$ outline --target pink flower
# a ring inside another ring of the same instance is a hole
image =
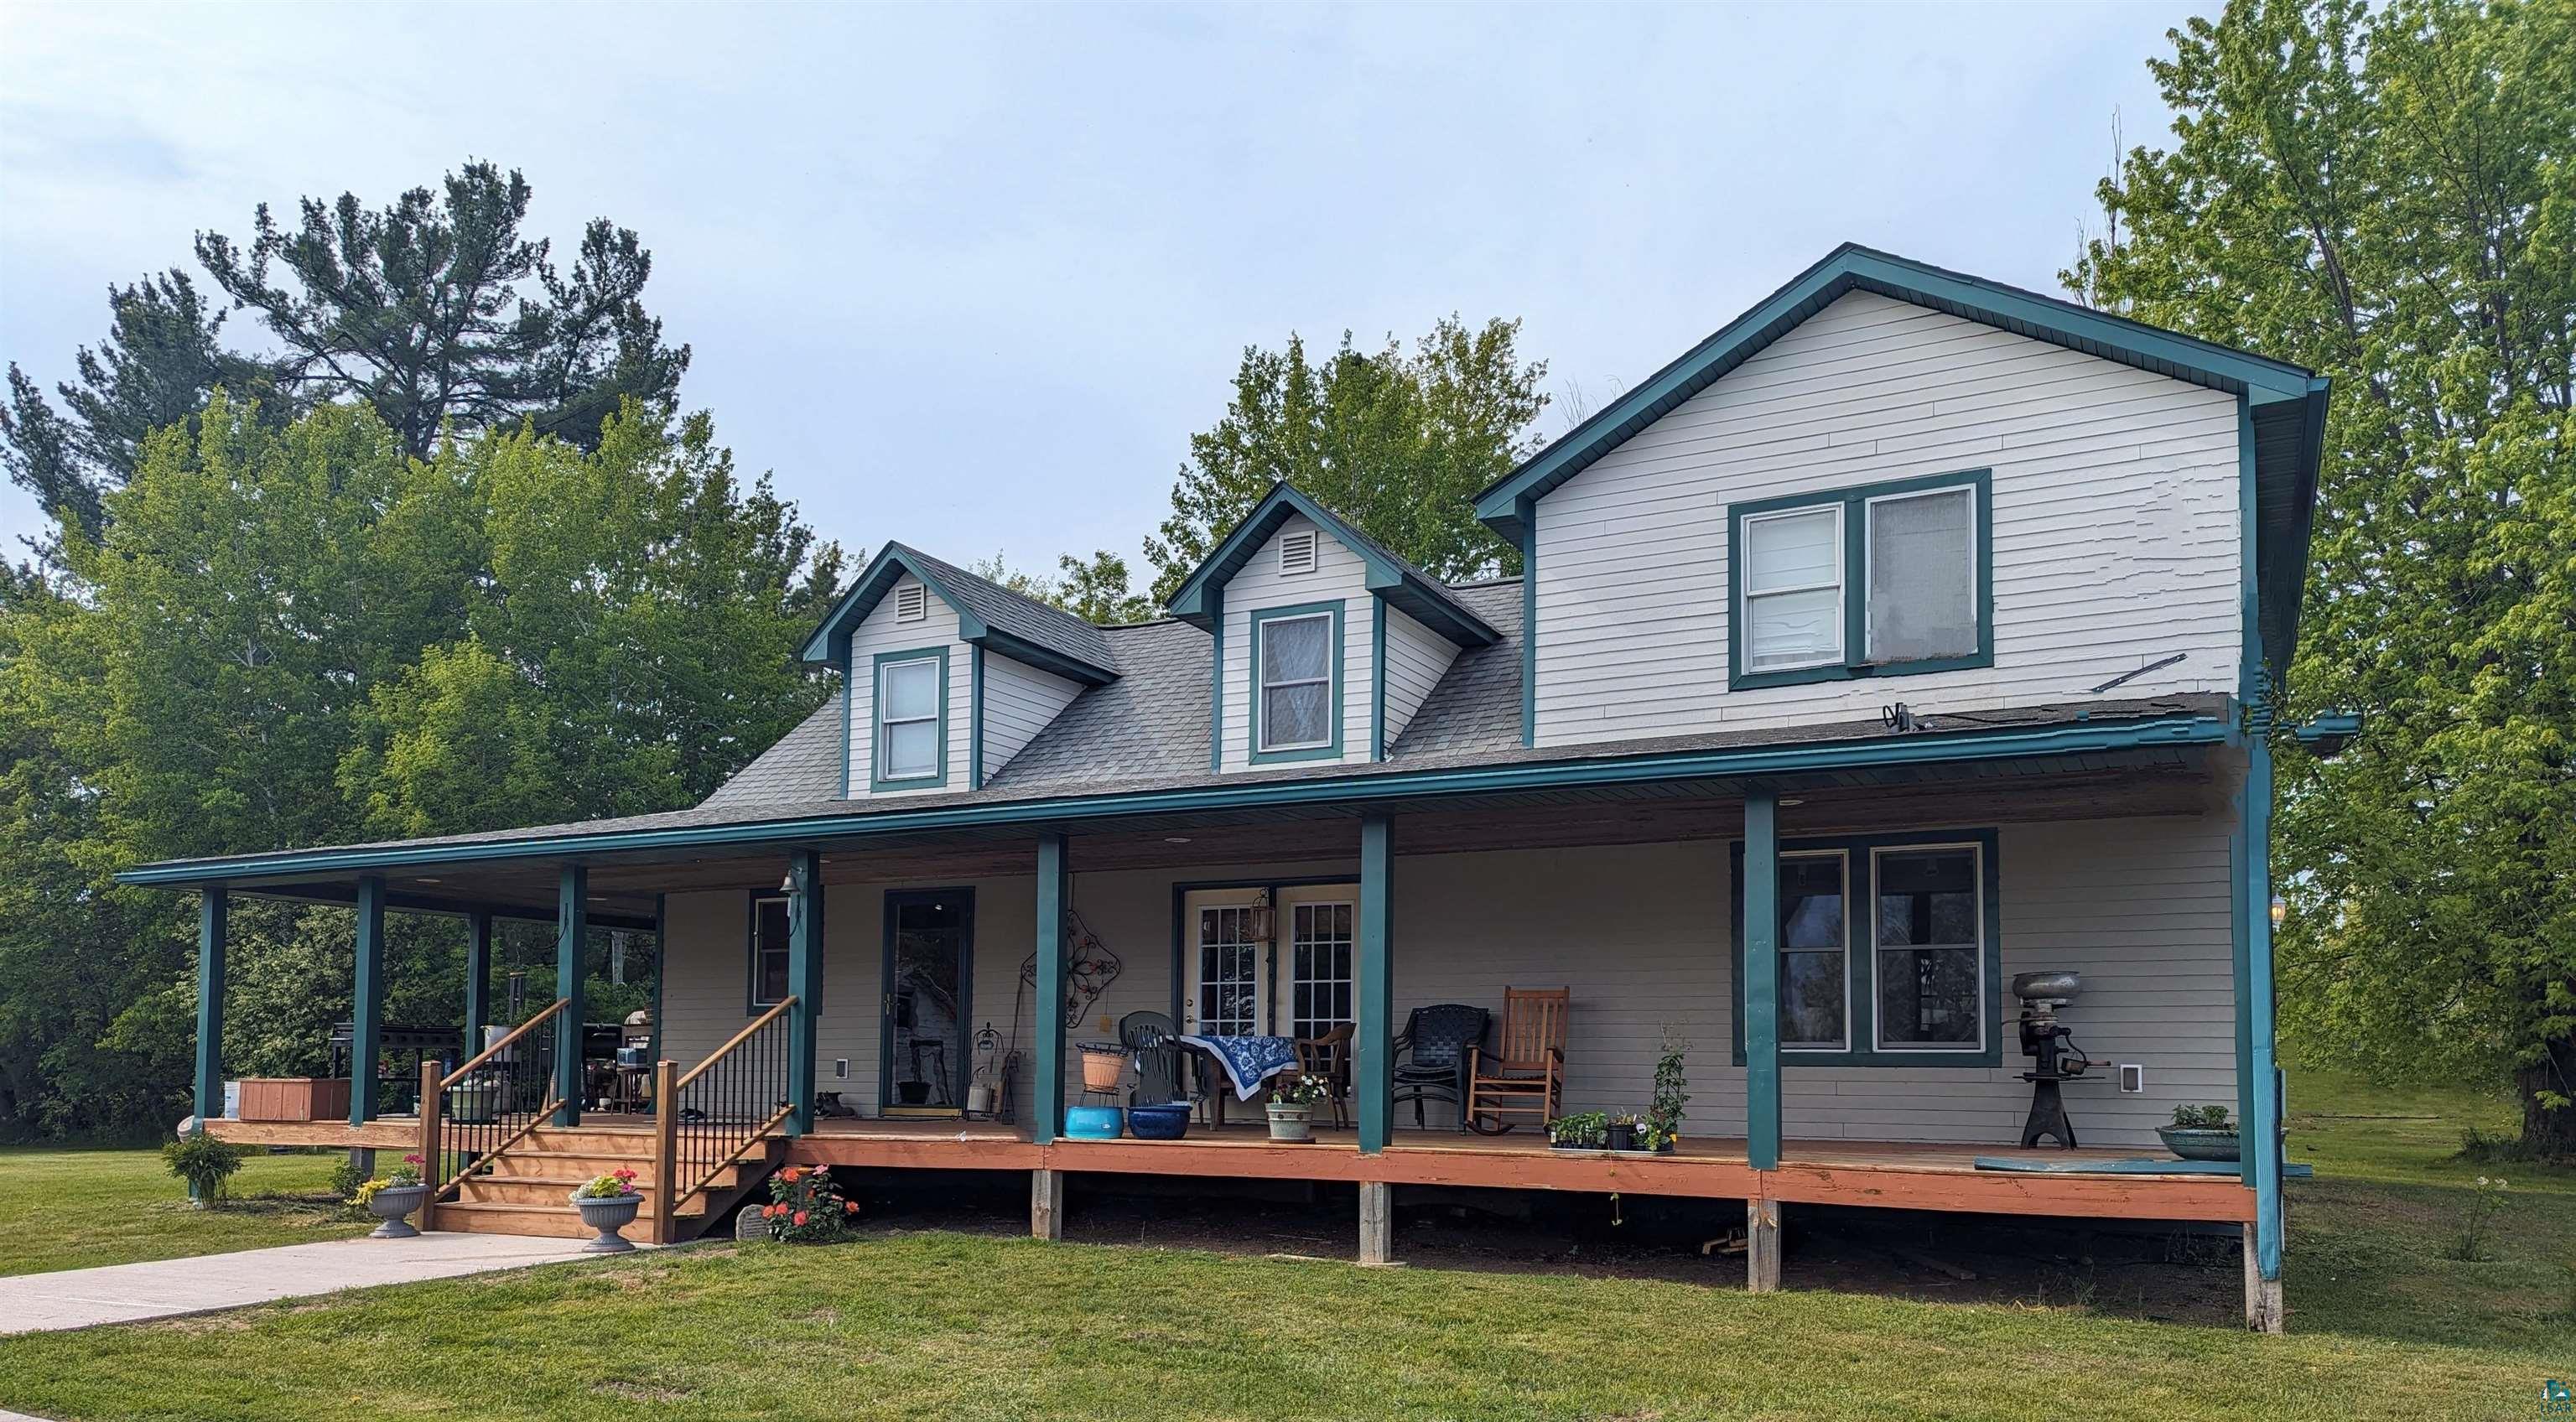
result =
[[[808,1221],[807,1212],[799,1210],[793,1216],[792,1224],[800,1227],[806,1225]]]

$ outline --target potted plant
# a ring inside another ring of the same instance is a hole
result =
[[[1650,1108],[1638,1129],[1637,1138],[1642,1148],[1660,1153],[1669,1153],[1674,1149],[1688,1096],[1683,1068],[1686,1043],[1668,1026],[1662,1034],[1662,1050],[1655,1068]]]
[[[583,1246],[584,1252],[610,1253],[631,1251],[635,1246],[618,1232],[635,1219],[643,1199],[633,1183],[637,1172],[622,1167],[612,1173],[597,1176],[574,1190],[569,1198],[585,1226],[596,1231],[596,1237]]]
[[[1609,1117],[1606,1127],[1606,1148],[1616,1151],[1633,1151],[1638,1149],[1638,1135],[1640,1118],[1632,1113],[1622,1113]]]
[[[1275,1086],[1267,1105],[1270,1137],[1275,1142],[1312,1142],[1311,1119],[1313,1107],[1328,1097],[1329,1085],[1322,1077],[1302,1074],[1290,1081]]]
[[[2158,1127],[2157,1132],[2168,1148],[2184,1160],[2237,1162],[2240,1158],[2239,1128],[2230,1121],[2228,1107],[2212,1104],[2200,1106],[2176,1106],[2171,1125]]]
[[[400,1164],[383,1176],[361,1185],[355,1198],[381,1222],[369,1237],[387,1239],[415,1237],[419,1232],[406,1219],[426,1201],[429,1190],[422,1177],[423,1158],[417,1154],[406,1154]]]
[[[1549,1122],[1547,1128],[1551,1148],[1573,1150],[1606,1148],[1609,1117],[1604,1113],[1596,1111],[1568,1115]]]
[[[859,1211],[858,1203],[844,1199],[827,1168],[790,1166],[773,1175],[768,1183],[772,1201],[760,1208],[759,1216],[770,1238],[779,1242],[822,1243],[837,1238]]]

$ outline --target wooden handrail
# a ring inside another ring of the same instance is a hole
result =
[[[443,1090],[458,1083],[470,1072],[476,1069],[531,1031],[567,1008],[571,999],[559,998],[440,1080],[437,1085]]]
[[[792,1113],[792,1108],[782,1106],[763,1123],[749,1131],[724,1159],[714,1163],[701,1178],[686,1189],[673,1194],[671,1203],[674,1210],[682,1203],[704,1191],[717,1175],[743,1157]]]
[[[769,1009],[704,1058],[701,1062],[678,1078],[675,1088],[684,1088],[724,1058],[755,1033],[795,1005],[798,999],[791,995]]]

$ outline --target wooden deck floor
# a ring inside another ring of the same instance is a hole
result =
[[[1273,1143],[1262,1126],[1194,1127],[1181,1142],[1063,1140],[1039,1147],[1014,1125],[933,1118],[824,1120],[789,1149],[793,1161],[867,1168],[1035,1170],[1520,1189],[1549,1189],[2053,1216],[2240,1221],[2252,1218],[2252,1193],[2228,1176],[2145,1174],[2026,1174],[1977,1170],[1980,1155],[2024,1156],[2058,1162],[2135,1160],[2137,1150],[2021,1152],[1990,1145],[1790,1140],[1776,1170],[1753,1171],[1740,1139],[1687,1140],[1668,1156],[1551,1150],[1541,1136],[1524,1131],[1497,1137],[1438,1131],[1398,1131],[1383,1155],[1361,1155],[1353,1132],[1319,1128],[1314,1144]]]

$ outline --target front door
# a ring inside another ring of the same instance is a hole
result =
[[[968,1029],[972,975],[973,890],[957,889],[890,891],[886,896],[885,954],[880,1109],[892,1115],[957,1115],[962,1111],[969,1050]]]
[[[1182,1031],[1195,1034],[1315,1036],[1354,1019],[1353,952],[1356,891],[1352,884],[1289,886],[1272,891],[1272,941],[1255,938],[1255,905],[1265,890],[1253,887],[1191,891],[1184,900]]]
[[[1266,1032],[1267,1012],[1268,944],[1253,937],[1253,918],[1258,889],[1197,890],[1185,895],[1183,1033],[1211,1036],[1256,1035]]]

